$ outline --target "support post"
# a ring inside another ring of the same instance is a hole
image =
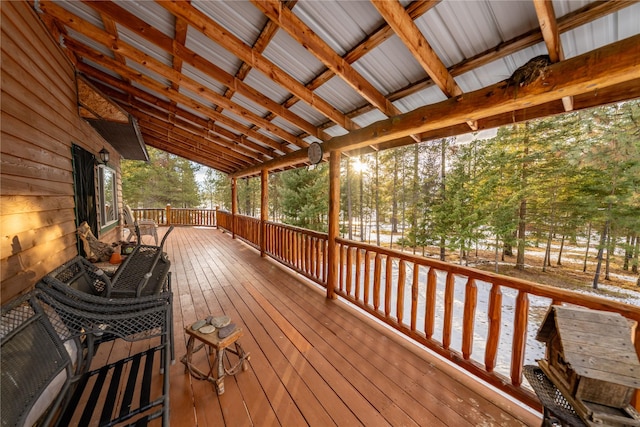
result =
[[[235,177],[231,179],[231,228],[232,238],[235,239],[236,219],[237,209],[237,181]]]
[[[261,208],[260,213],[261,217],[260,226],[260,252],[262,257],[266,257],[266,223],[268,220],[268,169],[261,169]]]
[[[327,299],[336,299],[335,291],[338,277],[339,253],[336,240],[339,232],[340,191],[340,161],[341,151],[335,150],[330,153],[329,204],[328,239],[328,265],[327,288]]]
[[[166,205],[166,210],[165,215],[166,213],[165,222],[166,220],[166,225],[169,226],[171,225],[171,205],[169,204]]]

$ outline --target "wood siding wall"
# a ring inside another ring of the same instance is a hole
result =
[[[77,254],[71,145],[75,143],[95,154],[105,146],[111,153],[110,166],[115,167],[118,177],[118,188],[121,189],[118,154],[93,128],[78,115],[74,69],[69,61],[46,32],[40,20],[26,1],[14,2],[3,2],[1,9],[1,113],[0,230],[3,236],[0,257],[0,294],[3,301],[30,289],[45,274]],[[120,229],[116,227],[100,239],[106,241],[118,240]]]

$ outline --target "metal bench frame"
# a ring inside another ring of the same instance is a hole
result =
[[[94,296],[77,291],[60,282],[54,283],[50,277],[49,283],[42,282],[30,293],[2,307],[0,338],[3,356],[1,373],[3,394],[12,393],[12,399],[2,399],[2,425],[21,425],[40,396],[61,372],[66,372],[63,386],[41,418],[41,425],[49,425],[54,421],[59,425],[67,425],[72,418],[80,416],[80,425],[86,425],[89,419],[98,419],[101,427],[125,422],[144,423],[160,417],[164,426],[169,426],[169,374],[166,368],[172,353],[171,321],[172,295],[168,291],[155,297],[117,300]],[[119,338],[129,341],[152,340],[158,344],[140,353],[90,371],[88,371],[97,337],[111,339]],[[161,395],[152,397],[151,377],[157,367],[163,376]],[[78,351],[85,363],[74,363],[65,347],[67,341],[75,343]],[[108,396],[98,398],[105,388]],[[125,396],[121,400],[114,396]],[[117,402],[119,407],[112,406]]]

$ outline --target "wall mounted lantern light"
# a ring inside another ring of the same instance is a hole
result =
[[[110,155],[109,151],[104,148],[103,149],[99,151],[100,158],[103,164],[107,164],[108,163],[110,159]]]

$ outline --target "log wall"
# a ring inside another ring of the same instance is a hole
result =
[[[119,155],[93,128],[78,115],[74,67],[48,34],[40,20],[27,2],[3,2],[1,9],[1,65],[0,230],[2,234],[2,244],[0,252],[0,292],[3,301],[28,290],[45,274],[77,254],[72,160],[71,147],[74,143],[95,154],[104,147],[111,152],[110,166],[116,168],[120,190]],[[117,240],[121,230],[117,228],[98,238],[104,241]]]

